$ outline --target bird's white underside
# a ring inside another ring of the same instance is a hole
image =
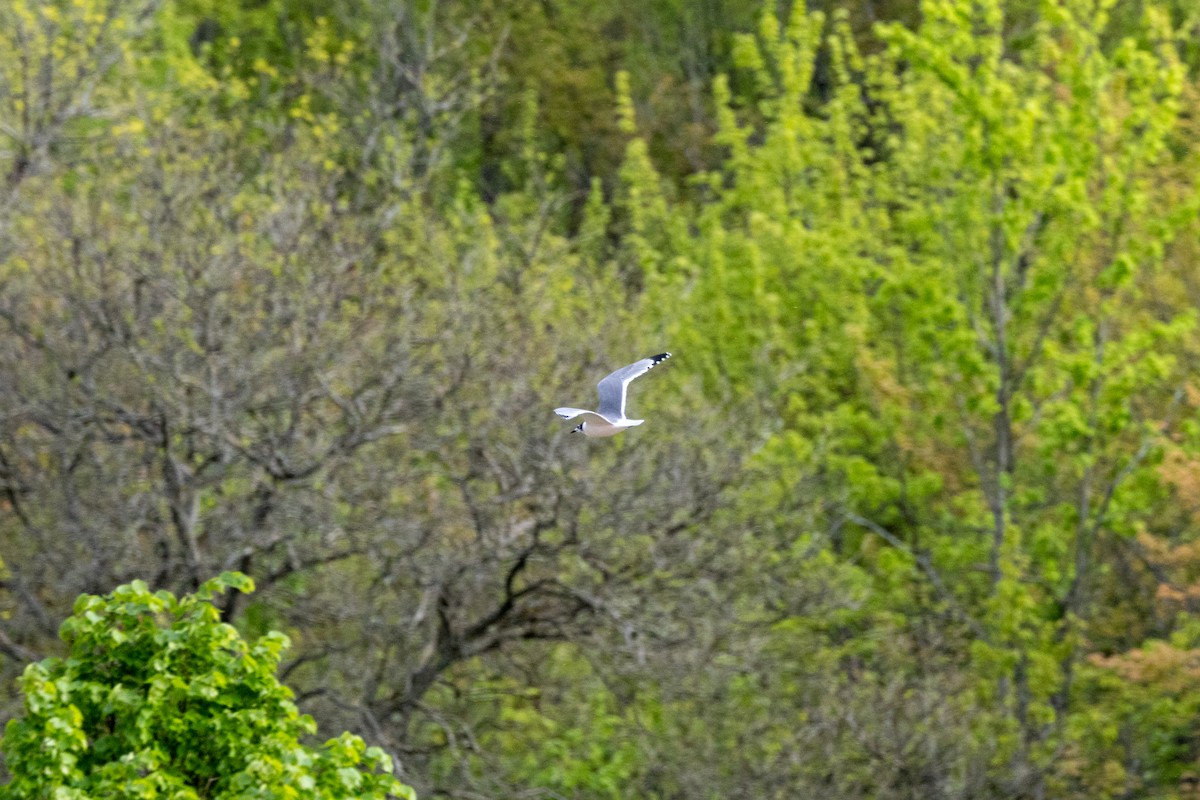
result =
[[[596,412],[581,409],[569,408],[557,408],[554,412],[564,419],[572,419],[580,416],[584,417],[582,424],[582,432],[588,437],[606,437],[615,435],[628,428],[643,424],[644,420],[625,419],[612,421]]]

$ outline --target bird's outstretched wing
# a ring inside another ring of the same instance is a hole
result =
[[[612,372],[597,384],[600,401],[599,406],[599,414],[613,420],[624,418],[628,387],[631,381],[647,372],[661,362],[671,357],[671,353],[662,353],[639,361]]]
[[[562,418],[567,420],[572,419],[581,415],[589,415],[599,421],[609,422],[609,420],[605,420],[602,416],[593,411],[567,407],[555,408],[555,413]]]

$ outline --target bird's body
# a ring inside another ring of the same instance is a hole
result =
[[[566,407],[556,408],[554,412],[565,420],[583,416],[583,421],[572,430],[590,437],[606,437],[615,435],[628,428],[640,425],[645,421],[630,419],[625,416],[626,397],[630,382],[672,355],[663,353],[639,361],[615,371],[600,381],[597,387],[600,399],[599,411],[595,411]]]
[[[612,421],[595,412],[571,408],[559,408],[554,410],[564,419],[571,419],[577,416],[583,416],[584,420],[574,430],[581,432],[590,437],[605,437],[615,435],[630,427],[641,425],[645,420],[620,419]]]

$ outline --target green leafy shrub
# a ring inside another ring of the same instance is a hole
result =
[[[203,584],[195,594],[178,598],[166,591],[151,592],[142,580],[121,586],[105,597],[81,595],[59,633],[70,648],[66,658],[49,658],[29,666],[20,680],[25,714],[9,722],[1,744],[13,779],[0,789],[0,798],[79,800],[86,798],[147,798],[247,800],[254,798],[415,798],[414,792],[393,777],[391,757],[348,732],[316,749],[298,741],[316,730],[313,719],[298,712],[289,689],[274,676],[288,638],[275,631],[250,644],[232,626],[222,623],[211,598],[229,588],[253,592],[252,579],[230,571]]]

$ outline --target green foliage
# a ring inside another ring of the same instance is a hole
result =
[[[9,737],[10,796],[249,796],[274,782],[302,796],[394,792],[382,754],[347,736],[317,751],[295,743],[313,731],[273,676],[287,630],[297,646],[288,674],[323,724],[399,751],[421,793],[441,796],[951,798],[1183,796],[1200,757],[1194,679],[1200,594],[1200,369],[1197,12],[1187,0],[698,1],[563,2],[14,0],[0,11],[0,513],[0,678],[30,665]],[[604,368],[665,347],[678,356],[632,397],[647,425],[606,443],[578,442],[538,410],[583,399]],[[261,588],[251,604],[230,575],[181,600],[128,581],[146,573],[180,593],[234,564]],[[122,584],[109,599],[84,596],[63,631],[72,652],[53,661],[55,625],[79,593]]]
[[[60,630],[68,655],[31,664],[20,679],[25,714],[9,722],[2,743],[12,779],[0,789],[1,796],[16,798],[351,798],[416,797],[393,777],[391,759],[377,747],[367,748],[360,738],[347,733],[315,749],[299,741],[317,732],[313,719],[298,712],[289,689],[274,676],[288,638],[272,631],[251,645],[219,617],[213,598],[228,589],[253,592],[254,582],[240,573],[224,573],[181,599],[136,580],[103,597],[82,595]]]
[[[711,199],[698,205],[674,202],[636,142],[630,145],[624,173],[631,257],[648,267],[647,290],[673,338],[684,343],[709,397],[779,418],[779,427],[758,456],[759,477],[746,505],[797,508],[777,518],[782,545],[806,524],[830,537],[833,548],[862,561],[872,584],[853,652],[883,673],[914,666],[881,642],[896,638],[931,647],[917,619],[948,617],[971,642],[968,672],[947,665],[947,694],[965,709],[975,702],[976,753],[957,756],[1045,771],[1072,732],[1073,684],[1085,633],[1106,614],[1093,600],[1107,579],[1097,561],[1140,526],[1150,526],[1163,490],[1154,473],[1184,377],[1174,356],[1195,326],[1186,308],[1148,310],[1148,291],[1198,203],[1193,180],[1163,187],[1182,107],[1185,68],[1168,42],[1175,36],[1162,9],[1148,6],[1135,33],[1105,48],[1106,8],[1044,2],[1018,51],[1008,46],[1005,2],[924,3],[920,29],[878,26],[884,49],[863,57],[841,13],[830,21],[797,3],[782,24],[768,7],[754,36],[740,36],[734,52],[743,94],[717,81],[718,140],[729,154],[718,171],[698,176]],[[823,51],[833,78],[825,103],[811,103],[814,69]],[[935,751],[950,744],[919,725],[909,732]]]

